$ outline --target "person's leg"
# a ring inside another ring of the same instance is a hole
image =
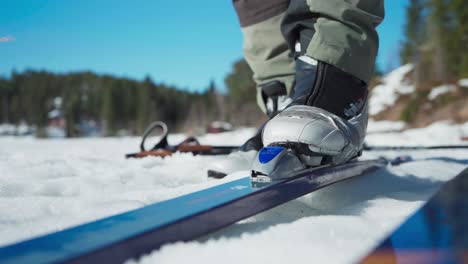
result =
[[[243,46],[244,56],[247,62],[254,72],[254,79],[257,85],[257,101],[261,109],[270,116],[274,115],[278,109],[275,109],[276,102],[273,101],[278,100],[278,108],[284,108],[289,102],[287,96],[294,85],[295,65],[294,59],[290,56],[290,52],[287,44],[280,30],[280,25],[289,4],[289,0],[234,0],[233,3],[238,16],[244,38]]]
[[[244,38],[243,45],[244,57],[254,73],[254,79],[257,85],[257,102],[262,111],[271,117],[275,116],[277,112],[285,108],[291,101],[289,95],[294,85],[295,73],[295,63],[294,58],[290,55],[290,51],[280,29],[281,22],[289,5],[289,0],[233,0],[234,7],[238,16]],[[215,163],[209,165],[208,172],[209,176],[219,178],[235,171],[244,170],[250,170],[253,161],[257,153],[263,146],[261,135],[263,128],[262,126],[254,136],[245,142],[241,147],[241,151],[230,154],[227,158],[222,161]],[[255,92],[256,91],[252,91],[252,96]]]
[[[301,53],[323,62],[330,64],[368,83],[372,75],[379,44],[378,35],[375,28],[380,24],[384,16],[384,0],[292,0],[282,24],[282,30],[290,48],[293,52],[297,41],[301,43],[302,48]]]

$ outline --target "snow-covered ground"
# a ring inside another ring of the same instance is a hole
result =
[[[461,87],[467,88],[468,86],[468,78],[464,79],[462,79],[458,81],[458,85]]]
[[[340,183],[238,223],[197,241],[168,245],[138,261],[144,263],[291,263],[305,262],[326,263],[352,263],[364,255],[419,207],[445,182],[468,166],[468,152],[464,150],[435,151],[407,151],[417,160],[397,167],[391,167],[373,174]],[[247,172],[239,172],[221,181],[206,179],[204,168],[210,163],[224,157],[207,157],[178,154],[164,159],[151,157],[142,159],[124,160],[124,154],[138,150],[139,138],[122,138],[55,140],[40,140],[29,138],[0,137],[0,246],[126,211],[195,191],[243,176]],[[468,125],[453,125],[449,123],[437,123],[427,128],[396,132],[401,129],[401,124],[371,122],[368,143],[374,145],[425,145],[461,143],[461,138],[468,136]],[[202,143],[238,145],[254,133],[255,129],[242,129],[232,132],[201,137]],[[404,154],[393,152],[368,152],[362,158],[371,158],[383,155],[389,157]],[[184,135],[172,135],[168,141],[176,143],[183,139]]]
[[[430,100],[433,100],[440,96],[441,95],[451,92],[455,91],[457,87],[454,85],[440,85],[442,86],[433,87],[428,95],[428,99]]]
[[[369,111],[370,115],[375,115],[394,105],[400,95],[409,94],[413,93],[415,90],[415,86],[409,83],[405,79],[406,75],[413,69],[413,65],[407,64],[396,69],[384,76],[381,81],[382,83],[378,85],[372,90],[370,99],[369,100]]]

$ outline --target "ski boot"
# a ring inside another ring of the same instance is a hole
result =
[[[301,56],[296,61],[296,84],[292,97],[292,103],[265,125],[262,135],[262,142],[265,147],[259,151],[252,167],[252,186],[258,188],[288,178],[302,170],[312,167],[343,164],[360,155],[363,145],[368,118],[367,103],[367,87],[364,82],[345,72],[331,65],[318,61],[306,56]]]

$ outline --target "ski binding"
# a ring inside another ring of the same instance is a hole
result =
[[[301,159],[295,152],[294,150],[281,146],[269,146],[261,149],[258,153],[252,167],[251,177],[252,187],[255,188],[261,188],[271,184],[288,178],[292,175],[307,168],[307,167]]]

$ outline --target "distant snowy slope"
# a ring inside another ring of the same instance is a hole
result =
[[[372,91],[371,96],[369,102],[369,111],[370,115],[375,115],[381,112],[394,105],[399,95],[404,94],[409,94],[415,92],[415,87],[412,85],[404,82],[406,76],[413,68],[412,64],[408,64],[396,69],[382,78],[382,83],[376,86]]]
[[[369,134],[366,138],[366,143],[370,145],[410,145],[415,146],[419,145],[424,146],[430,146],[444,144],[468,144],[468,142],[464,142],[462,139],[468,136],[468,122],[464,124],[454,124],[448,121],[444,121],[440,122],[437,122],[425,128],[415,129],[411,129],[400,132],[393,131],[382,133],[375,133]]]
[[[371,119],[370,119],[368,123],[367,133],[370,134],[380,133],[387,132],[395,132],[400,131],[404,129],[406,124],[404,122],[400,121],[375,121]]]
[[[445,94],[449,92],[452,92],[456,90],[456,86],[454,85],[443,85],[432,88],[432,89],[428,95],[428,99],[430,100],[434,100],[435,99],[441,95]]]
[[[429,81],[428,76],[422,76],[416,87],[412,72],[413,68],[412,64],[407,64],[396,69],[379,79],[377,79],[378,83],[371,91],[369,102],[369,112],[371,116],[377,120],[383,120],[404,121],[408,127],[425,127],[435,122],[446,121],[451,121],[461,123],[468,121],[468,79],[461,79],[456,82],[452,81],[442,82]]]
[[[458,81],[458,85],[461,87],[468,88],[468,78],[464,78],[466,79],[462,79]]]

